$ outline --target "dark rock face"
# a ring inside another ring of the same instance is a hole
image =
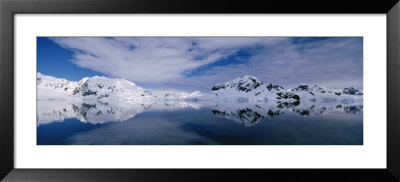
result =
[[[75,88],[75,90],[73,92],[74,95],[80,93],[81,93],[82,96],[94,95],[97,96],[97,91],[93,91],[88,88],[88,82],[86,82],[82,84],[81,87],[77,88]]]
[[[77,95],[78,94],[84,96],[89,96],[91,95],[98,96],[97,98],[109,97],[109,95],[107,94],[103,95],[99,95],[98,92],[99,91],[96,91],[89,89],[89,81],[86,81],[78,87],[76,87],[73,91],[73,95]],[[100,88],[100,89],[104,87],[104,85],[102,85],[96,84],[96,87]],[[110,89],[112,94],[113,90],[114,91],[115,86],[113,86],[114,88],[108,87],[109,91]]]
[[[263,83],[258,81],[252,80],[250,80],[254,82],[253,83],[249,83],[242,81],[239,82],[237,89],[243,91],[248,92],[252,90],[257,88],[263,84]]]
[[[279,91],[283,89],[283,87],[279,85],[274,85],[270,83],[270,84],[265,87],[269,90],[268,91],[274,90]]]
[[[292,91],[310,91],[310,89],[308,85],[300,85],[297,87],[292,89]]]
[[[37,84],[40,84],[42,82],[42,78],[38,77],[37,78]]]
[[[220,84],[218,85],[217,85],[213,87],[212,86],[212,91],[220,90],[221,89],[225,89],[226,87],[226,85],[224,84]]]
[[[76,88],[73,90],[73,95],[77,95],[75,94],[79,93],[80,89]]]
[[[341,94],[341,92],[335,92],[334,94],[338,95],[339,97]]]
[[[291,92],[278,92],[277,95],[277,99],[296,99],[294,100],[299,101],[300,99],[300,97],[298,95]]]
[[[343,94],[352,95],[363,95],[362,91],[359,90],[353,87],[349,87],[351,88],[345,88],[342,90]]]

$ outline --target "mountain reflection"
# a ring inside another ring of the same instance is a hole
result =
[[[352,114],[356,114],[362,111],[363,108],[362,103],[358,103],[354,102],[351,104],[344,105],[340,102],[336,101],[312,101],[280,102],[238,102],[234,103],[230,102],[222,102],[217,104],[212,107],[212,113],[216,116],[225,118],[236,122],[244,126],[253,126],[262,120],[268,118],[278,117],[288,112],[296,113],[302,116],[321,115],[330,112],[342,112]]]
[[[160,101],[138,102],[130,100],[123,100],[104,102],[95,100],[91,101],[67,100],[38,100],[37,105],[37,125],[42,125],[54,122],[61,122],[69,118],[75,118],[82,122],[96,124],[102,124],[110,122],[121,122],[133,118],[140,113],[146,111],[176,110],[188,108],[199,109],[204,107],[211,109],[212,114],[217,117],[221,117],[235,122],[243,126],[250,127],[255,125],[261,121],[270,118],[279,117],[290,112],[303,116],[320,115],[330,112],[341,112],[351,114],[357,114],[363,111],[362,101],[345,102],[332,100],[328,101],[324,100],[298,101],[294,102],[280,102],[270,101],[260,102],[242,101],[238,102],[234,101],[217,101],[213,102],[207,101]]]
[[[61,122],[66,119],[71,118],[75,118],[82,122],[86,122],[94,124],[102,124],[110,122],[119,122],[127,120],[146,110],[173,110],[191,107],[197,109],[200,107],[195,103],[189,103],[177,101],[175,102],[170,101],[166,102],[138,102],[130,100],[121,100],[109,102],[104,102],[93,100],[94,101],[87,100],[83,101],[75,100],[38,100],[37,105],[37,124],[40,125],[55,122]]]
[[[238,122],[245,126],[251,126],[257,123],[261,120],[265,118],[266,117],[260,114],[261,113],[256,112],[251,109],[247,108],[243,109],[242,109],[235,111],[237,112],[230,112],[228,113],[224,111],[214,110],[212,110],[212,113],[217,116],[221,116],[228,119]]]

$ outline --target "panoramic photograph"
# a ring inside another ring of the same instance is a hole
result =
[[[37,109],[37,145],[363,145],[363,37],[357,37],[37,37]]]

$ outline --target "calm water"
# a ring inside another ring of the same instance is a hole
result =
[[[81,102],[68,100],[56,101],[38,100],[37,145],[204,145],[336,145],[363,145],[363,110],[362,103],[334,101],[321,101],[294,103],[258,102],[182,102],[172,101],[166,102],[142,103],[130,101],[108,102]]]

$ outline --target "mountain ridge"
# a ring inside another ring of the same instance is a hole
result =
[[[163,90],[154,92],[143,88],[128,80],[117,78],[114,79],[101,76],[87,77],[75,82],[73,81],[69,81],[63,78],[58,78],[37,73],[37,78],[38,98],[49,98],[54,99],[63,98],[78,99],[82,98],[89,99],[131,99],[136,100],[167,99],[171,100],[176,99],[183,99],[202,95],[197,91],[191,93]]]
[[[228,98],[245,98],[253,100],[279,100],[296,101],[312,99],[325,98],[337,99],[341,97],[344,98],[352,98],[359,97],[363,95],[362,91],[352,87],[341,89],[329,89],[318,85],[310,86],[306,84],[301,84],[294,88],[285,90],[283,86],[272,84],[273,83],[266,84],[254,76],[245,74],[244,74],[239,77],[229,81],[215,85],[210,93],[212,95],[217,97]]]
[[[77,98],[100,99],[123,99],[144,100],[148,99],[183,100],[201,100],[216,99],[253,100],[258,101],[273,100],[287,102],[298,102],[302,100],[331,99],[335,100],[347,99],[362,98],[363,92],[355,87],[351,87],[340,89],[330,89],[316,85],[311,86],[306,84],[301,84],[295,88],[287,89],[280,85],[270,83],[266,84],[254,76],[246,74],[244,74],[232,80],[214,85],[209,93],[205,94],[198,91],[190,93],[177,91],[159,90],[151,91],[143,88],[128,80],[117,78],[111,78],[100,76],[86,77],[76,82],[67,80],[63,78],[57,78],[37,73],[37,78],[38,98]]]

